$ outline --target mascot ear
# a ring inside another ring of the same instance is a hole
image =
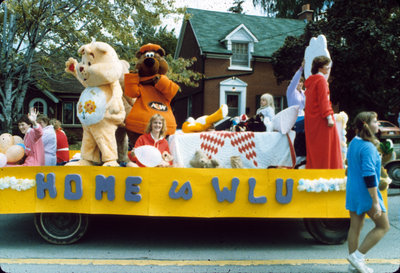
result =
[[[164,54],[166,54],[164,49],[162,48],[158,49],[156,52],[162,57],[166,55]]]
[[[85,45],[81,46],[78,50],[78,54],[80,55],[83,55],[85,51]]]
[[[136,56],[138,59],[144,54],[142,52],[138,51],[136,52]]]

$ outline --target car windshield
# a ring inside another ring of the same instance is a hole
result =
[[[380,127],[394,127],[394,125],[388,122],[380,121],[379,124]]]

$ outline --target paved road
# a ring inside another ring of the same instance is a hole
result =
[[[43,273],[120,272],[129,272],[346,272],[347,264],[346,259],[347,245],[320,245],[306,231],[301,221],[297,220],[229,219],[193,219],[105,216],[93,216],[87,236],[76,244],[65,246],[50,245],[43,241],[36,232],[34,228],[32,215],[0,215],[0,264],[3,271],[11,273],[26,272],[33,273],[38,272]],[[378,272],[393,272],[400,265],[400,219],[400,189],[391,189],[389,202],[391,229],[387,235],[368,255],[370,265]],[[372,222],[367,219],[363,234],[372,226]]]

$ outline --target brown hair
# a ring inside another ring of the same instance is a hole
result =
[[[372,143],[376,146],[380,143],[379,142],[370,128],[369,125],[373,118],[377,118],[377,114],[376,112],[368,111],[364,111],[366,112],[361,112],[355,117],[354,122],[354,126],[356,130],[357,135],[361,138],[366,141],[370,141]]]
[[[164,117],[163,116],[159,114],[154,114],[150,119],[146,127],[145,131],[146,133],[150,133],[152,129],[152,124],[154,120],[159,119],[161,120],[163,125],[162,126],[160,133],[160,137],[164,137],[167,129],[166,121]]]
[[[49,125],[49,123],[50,119],[45,115],[44,114],[40,114],[37,116],[37,120],[35,121],[39,122],[42,121],[48,125]]]
[[[331,63],[331,59],[325,56],[318,56],[313,59],[311,72],[313,75],[318,73],[318,70],[324,66],[329,64]]]

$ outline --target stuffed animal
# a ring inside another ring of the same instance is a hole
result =
[[[211,158],[211,159],[206,156],[201,150],[197,150],[194,155],[193,159],[189,162],[192,167],[197,168],[219,168],[220,166],[219,162],[215,159]]]
[[[125,95],[131,98],[137,98],[129,114],[126,119],[126,129],[129,131],[128,134],[133,145],[138,137],[145,132],[145,129],[151,117],[155,114],[160,114],[166,119],[167,127],[166,135],[171,135],[175,133],[176,127],[176,122],[170,104],[171,101],[180,88],[165,75],[168,70],[168,64],[164,58],[165,52],[159,45],[153,44],[146,44],[135,54],[138,59],[134,71],[125,75]]]
[[[262,114],[258,114],[254,116],[245,121],[242,121],[233,127],[234,128],[233,130],[237,132],[251,131],[254,132],[264,132],[266,131],[266,127],[263,120],[264,120],[264,116]]]
[[[213,124],[214,123],[221,120],[227,116],[228,112],[228,106],[224,103],[217,111],[210,115],[203,116],[196,119],[196,120],[191,117],[185,122],[184,122],[182,126],[182,130],[184,133],[199,132],[205,131],[210,128]]]
[[[14,165],[22,164],[25,154],[25,146],[24,146],[22,138],[18,136],[12,136],[12,135],[8,133],[4,133],[0,135],[0,156],[1,158],[0,163],[0,167],[3,167],[7,165],[7,164]]]
[[[123,123],[125,116],[125,112],[122,97],[123,93],[119,81],[122,76],[129,66],[127,62],[119,59],[114,49],[106,43],[93,41],[92,43],[84,45],[79,48],[78,52],[82,57],[80,64],[75,59],[71,58],[67,61],[65,71],[75,76],[85,88],[80,97],[77,107],[78,116],[83,128],[83,134],[81,150],[81,160],[69,163],[66,165],[86,165],[103,164],[103,166],[120,166],[117,162],[117,145],[115,134],[117,127]]]
[[[396,155],[394,150],[393,149],[393,143],[389,138],[387,141],[381,142],[378,149],[380,153],[382,158],[381,163],[381,168],[379,186],[379,190],[383,191],[387,189],[392,181],[388,175],[387,171],[384,167],[386,164],[392,160],[396,159]]]

